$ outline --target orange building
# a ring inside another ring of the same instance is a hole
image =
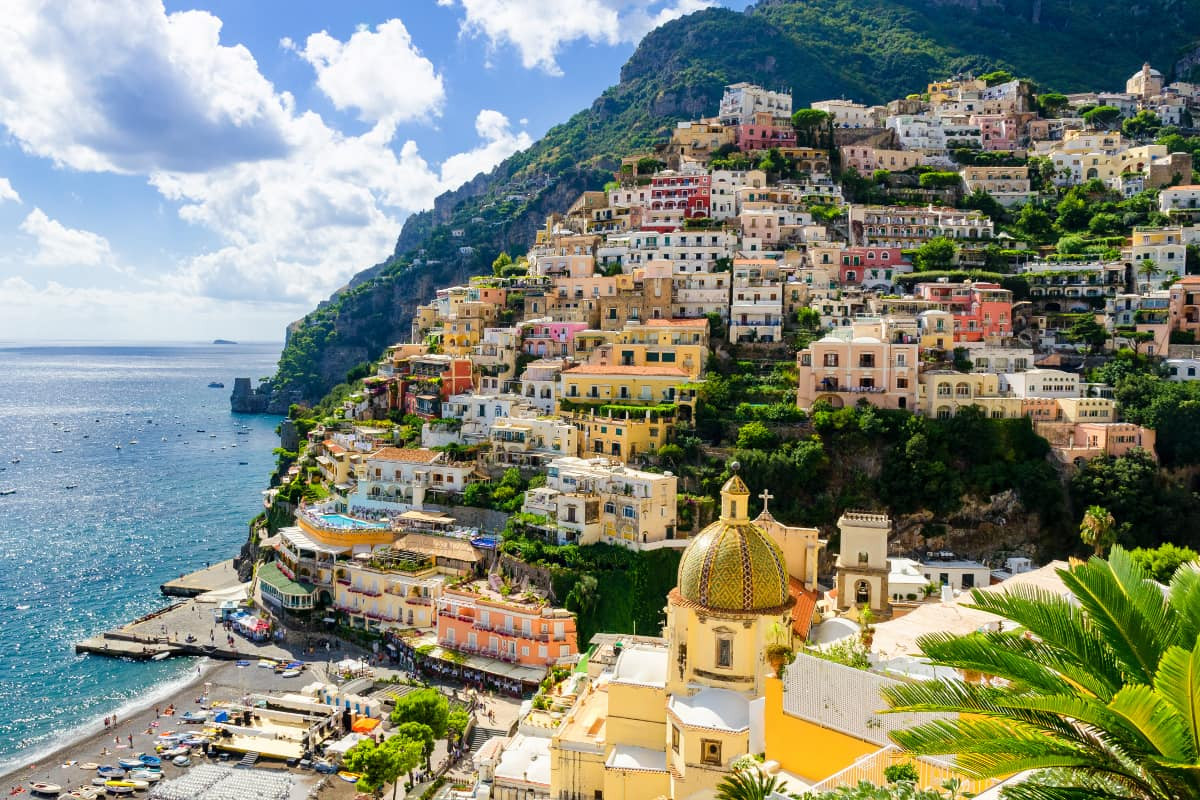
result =
[[[540,599],[529,601],[503,596],[477,581],[468,588],[447,588],[437,602],[437,640],[440,647],[531,667],[545,667],[578,653],[575,616],[564,609],[552,607]]]

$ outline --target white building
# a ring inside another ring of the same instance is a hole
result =
[[[844,128],[865,128],[878,126],[880,117],[883,109],[877,106],[867,106],[863,104],[841,99],[813,102],[811,108],[825,112],[833,117],[835,127]]]
[[[1164,361],[1168,380],[1175,381],[1189,381],[1200,380],[1200,358],[1169,358]]]
[[[719,108],[719,115],[722,125],[753,123],[755,114],[766,112],[779,119],[790,119],[792,112],[792,97],[790,92],[771,91],[750,83],[740,82],[726,86]]]
[[[406,449],[386,447],[365,457],[359,468],[358,483],[348,500],[350,507],[368,510],[402,511],[422,508],[428,491],[459,494],[466,489],[474,470],[474,462],[450,462],[444,453],[423,448]]]
[[[732,299],[730,304],[728,337],[731,342],[753,341],[764,342],[777,342],[782,340],[783,288],[778,265],[760,260],[748,260],[734,263],[732,281]]]
[[[551,461],[546,470],[547,482],[545,486],[527,491],[522,511],[546,516],[557,530],[560,543],[574,542],[582,545],[600,542],[619,544],[637,549],[649,545],[686,547],[687,539],[675,539],[677,478],[670,473],[653,473],[637,470],[605,458],[564,457]]]
[[[927,582],[951,587],[957,592],[990,585],[991,569],[978,561],[934,558],[920,563],[919,567]]]
[[[1001,374],[1001,389],[1009,391],[1014,397],[1029,398],[1056,398],[1081,396],[1079,378],[1078,374],[1052,369],[1035,368],[1020,372]]]

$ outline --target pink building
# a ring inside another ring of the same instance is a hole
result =
[[[910,320],[863,319],[854,322],[849,328],[838,328],[797,354],[798,393],[797,405],[807,410],[819,399],[825,399],[836,408],[852,406],[864,399],[875,407],[913,410],[917,409],[918,389],[919,347],[915,322]]]
[[[920,299],[941,304],[954,316],[954,342],[975,342],[1008,337],[1012,335],[1012,292],[995,283],[985,282],[973,282],[968,280],[960,284],[933,282],[918,283],[915,288],[916,296]]]
[[[1200,304],[1200,276],[1191,275],[1182,277],[1170,287],[1168,305],[1170,330],[1191,333],[1195,341],[1200,341]]]
[[[1156,459],[1155,447],[1156,439],[1154,431],[1132,423],[1122,422],[1035,423],[1035,429],[1039,435],[1048,440],[1055,455],[1065,462],[1078,464],[1085,460],[1101,456],[1121,457],[1135,449],[1141,449]]]
[[[477,583],[474,589],[446,588],[437,602],[437,640],[441,647],[530,667],[546,667],[578,653],[575,617],[570,612],[538,602],[524,602],[504,597]]]
[[[568,356],[574,352],[574,341],[576,333],[589,328],[586,322],[536,321],[522,325],[522,350],[527,354],[539,357]]]
[[[735,145],[744,152],[774,148],[786,148],[795,147],[797,142],[795,130],[790,123],[777,124],[772,114],[768,112],[757,112],[752,123],[735,125],[734,129]]]
[[[1009,151],[1017,149],[1024,121],[1020,115],[998,114],[982,114],[970,116],[970,123],[980,128],[983,149],[987,151]]]
[[[839,148],[844,169],[852,167],[861,174],[869,175],[878,169],[899,172],[911,169],[924,163],[924,156],[918,151],[889,150],[860,145],[849,145]]]
[[[711,189],[711,174],[682,174],[671,172],[658,173],[651,179],[649,211],[683,211],[683,215],[688,218],[709,216]]]

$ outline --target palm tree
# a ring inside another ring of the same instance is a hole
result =
[[[1073,599],[1027,585],[1004,592],[974,592],[972,607],[1014,621],[1020,628],[959,636],[942,633],[922,637],[920,644],[933,664],[982,673],[996,679],[977,684],[945,679],[897,686],[884,691],[892,711],[962,714],[892,734],[895,741],[914,754],[954,754],[959,770],[976,777],[1001,777],[1032,769],[1034,778],[1010,788],[1008,797],[1018,800],[1177,800],[1200,797],[1200,566],[1186,563],[1177,570],[1167,591],[1150,579],[1119,546],[1106,561],[1098,557],[1058,573]]]
[[[768,776],[755,767],[732,771],[717,787],[715,796],[716,800],[766,800],[774,792],[781,790],[784,785],[781,779],[775,776]]]
[[[1145,280],[1145,290],[1150,292],[1150,281],[1157,271],[1157,266],[1156,262],[1150,259],[1145,259],[1138,262],[1136,269],[1137,273],[1143,276]]]
[[[1079,527],[1080,537],[1083,543],[1092,547],[1094,555],[1103,557],[1104,553],[1115,541],[1116,533],[1116,525],[1114,516],[1100,505],[1092,505],[1087,508]]]

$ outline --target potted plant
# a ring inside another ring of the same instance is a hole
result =
[[[774,622],[771,627],[771,641],[767,646],[765,650],[766,659],[774,671],[777,677],[782,678],[784,670],[794,657],[794,652],[790,644],[790,630],[780,622]]]

